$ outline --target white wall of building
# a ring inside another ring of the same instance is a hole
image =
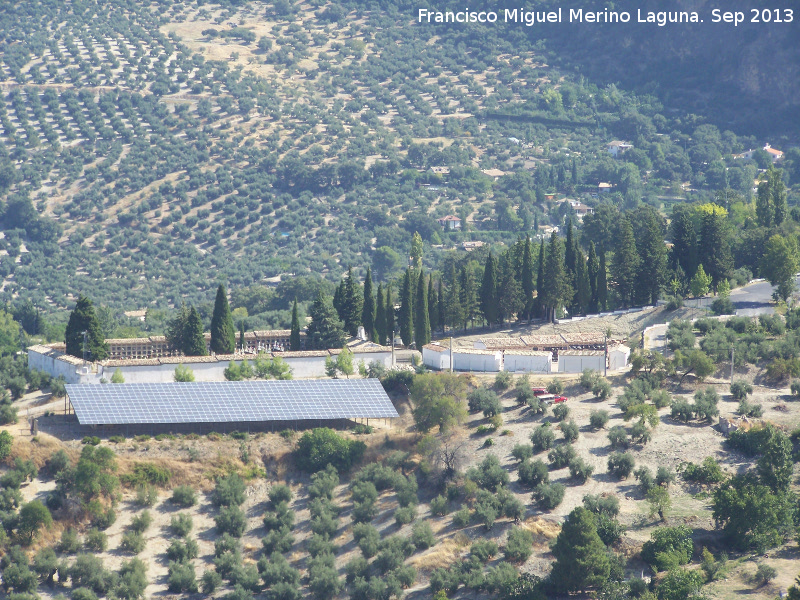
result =
[[[459,371],[489,372],[498,372],[501,370],[502,356],[499,351],[491,354],[480,354],[459,352],[453,349],[453,366],[454,370]]]
[[[602,373],[604,370],[604,355],[566,355],[560,354],[558,362],[558,371],[565,373],[580,373],[586,369],[591,369]]]
[[[444,370],[449,370],[450,364],[449,350],[444,348],[440,351],[435,350],[423,347],[422,351],[423,363],[428,368],[439,371]]]
[[[552,352],[545,356],[535,355],[516,355],[506,353],[504,357],[504,370],[511,372],[551,373],[552,368]]]
[[[625,368],[628,363],[631,351],[627,346],[621,345],[609,349],[609,370],[617,370]]]

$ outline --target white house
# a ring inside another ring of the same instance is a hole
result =
[[[550,373],[552,370],[552,352],[528,350],[506,350],[504,353],[504,370],[511,372],[522,373]]]
[[[771,147],[771,146],[768,142],[762,149],[767,152],[770,156],[774,164],[783,158],[784,154],[783,152]],[[740,154],[733,155],[735,159],[744,159],[748,160],[752,159],[752,156],[755,151],[754,149],[749,149],[749,150]]]
[[[601,350],[564,350],[559,352],[558,357],[558,372],[569,373],[580,373],[586,369],[591,369],[599,372],[603,372],[605,367],[605,352]]]
[[[619,344],[609,348],[608,353],[608,368],[613,371],[625,368],[628,363],[631,351],[629,347],[623,344]]]
[[[461,229],[461,219],[458,217],[452,215],[448,215],[437,220],[438,224],[446,230],[452,231]]]
[[[633,145],[629,143],[621,141],[612,141],[607,145],[607,149],[610,154],[616,158],[620,156],[633,147]]]
[[[422,353],[423,364],[428,368],[439,371],[445,370],[449,370],[450,366],[450,349],[436,343],[432,343],[423,346]]]

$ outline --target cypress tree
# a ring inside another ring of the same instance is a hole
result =
[[[497,291],[499,316],[501,325],[506,317],[510,318],[524,309],[524,304],[522,288],[516,278],[515,270],[511,261],[513,258],[507,251],[501,261],[501,281]]]
[[[574,282],[574,278],[576,273],[576,265],[575,244],[572,220],[568,218],[565,246],[565,253],[564,257],[565,269],[566,269],[570,279],[570,283]]]
[[[701,242],[699,246],[699,258],[707,273],[712,279],[714,291],[716,291],[718,284],[724,279],[730,279],[733,268],[733,260],[731,252],[730,234],[727,227],[725,210],[715,205],[710,205],[703,213],[701,231]]]
[[[572,297],[572,290],[569,283],[568,276],[564,263],[564,251],[560,240],[555,232],[552,232],[544,267],[544,281],[542,297],[542,303],[545,310],[545,317],[551,321],[555,318],[559,308],[563,306],[567,300]]]
[[[600,311],[606,311],[608,307],[608,301],[607,296],[608,292],[607,281],[607,274],[606,255],[602,248],[599,257],[599,267],[597,281],[598,307]]]
[[[428,315],[431,333],[435,332],[438,327],[438,306],[437,297],[432,274],[430,274],[428,282]]]
[[[460,295],[462,310],[463,326],[465,332],[467,329],[467,321],[474,322],[478,304],[477,293],[471,262],[468,262],[462,265],[460,272]]]
[[[623,305],[627,307],[633,303],[635,297],[637,276],[641,262],[636,247],[632,226],[627,216],[621,216],[619,223],[617,244],[612,262],[612,274]]]
[[[405,346],[409,346],[413,340],[413,277],[411,269],[407,268],[403,278],[401,296],[401,301],[399,319],[400,334],[402,341]]]
[[[386,336],[390,346],[394,346],[395,328],[395,312],[394,303],[392,297],[392,289],[391,284],[388,284],[386,290],[385,327]]]
[[[534,279],[532,249],[530,237],[526,237],[522,265],[522,275],[521,280],[524,299],[524,317],[530,320],[533,308],[533,301]]]
[[[343,325],[329,299],[320,290],[310,308],[309,313],[311,321],[308,325],[307,334],[312,347],[320,349],[342,348],[346,342],[346,337],[343,329]]]
[[[671,253],[671,268],[676,271],[679,266],[689,280],[692,277],[697,267],[697,235],[687,206],[679,210],[677,205],[673,212],[673,216],[671,224],[671,235],[673,246]]]
[[[186,327],[184,335],[184,346],[183,351],[186,356],[203,356],[207,355],[207,348],[204,334],[202,321],[196,309],[192,306],[189,311],[186,323]]]
[[[386,308],[383,287],[382,283],[380,283],[378,288],[376,302],[376,313],[375,326],[377,338],[376,337],[376,342],[382,345],[386,343],[387,334],[386,329]]]
[[[366,336],[369,341],[373,341],[377,338],[375,323],[375,314],[376,308],[370,267],[368,266],[363,291],[363,308],[361,321],[365,331]]]
[[[776,226],[782,224],[786,218],[788,213],[787,195],[782,176],[784,170],[780,169],[776,169],[771,165],[766,177],[769,185],[771,198],[774,209],[774,222]]]
[[[83,345],[84,339],[83,332],[87,331],[86,340],[87,360],[98,361],[108,357],[109,350],[103,335],[91,300],[81,294],[69,318],[65,333],[66,354],[83,359]]]
[[[444,333],[446,322],[446,314],[445,297],[443,291],[443,279],[441,275],[438,281],[437,300],[437,322],[441,331]]]
[[[345,284],[343,278],[339,283],[335,290],[333,298],[333,306],[337,313],[339,319],[344,322]]]
[[[590,298],[588,310],[590,313],[594,313],[598,312],[598,307],[599,303],[598,296],[598,276],[600,267],[594,242],[590,242],[587,268],[590,288]]]
[[[425,276],[421,267],[417,278],[416,301],[414,305],[414,315],[415,319],[414,326],[415,340],[416,348],[419,350],[431,341],[431,333],[428,306],[428,296]]]
[[[571,181],[573,185],[577,185],[578,183],[578,172],[576,160],[573,157],[571,168]]]
[[[659,216],[652,211],[648,210],[644,214],[644,226],[637,244],[637,250],[641,260],[641,265],[637,275],[637,299],[643,304],[649,303],[655,305],[659,298],[661,289],[666,279],[667,255]]]
[[[587,263],[581,250],[576,247],[576,284],[574,300],[574,305],[578,314],[586,314],[591,301],[591,289]]]
[[[480,309],[484,319],[490,327],[496,323],[498,318],[497,308],[497,263],[491,252],[487,255],[480,293]]]
[[[165,336],[170,349],[180,351],[186,354],[187,342],[186,338],[189,313],[189,308],[183,302],[175,317],[168,321]]]
[[[234,352],[235,346],[235,329],[224,286],[220,284],[217,291],[212,317],[211,326],[211,341],[210,343],[211,351],[218,354],[230,354]]]
[[[451,261],[449,273],[449,284],[447,292],[446,307],[446,324],[453,330],[461,326],[463,319],[463,308],[461,304],[461,287],[455,269],[455,264]]]
[[[537,296],[534,305],[534,314],[541,317],[544,311],[544,306],[542,302],[542,298],[544,287],[544,274],[545,252],[545,244],[543,239],[540,244],[539,251],[537,271],[537,280],[536,284]]]
[[[362,315],[364,300],[361,288],[357,280],[354,276],[351,268],[349,268],[344,284],[342,312],[343,312],[342,320],[344,324],[345,331],[351,336],[356,336],[358,333],[358,328],[362,323]]]
[[[300,334],[300,328],[297,299],[295,298],[293,305],[291,321],[290,342],[290,351],[299,351],[301,347]]]

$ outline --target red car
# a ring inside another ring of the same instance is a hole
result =
[[[532,388],[532,391],[535,396],[541,396],[547,394],[547,392],[546,388],[540,387],[538,388]]]
[[[567,400],[567,398],[563,396],[556,396],[554,400],[554,403],[559,403],[566,402]]]

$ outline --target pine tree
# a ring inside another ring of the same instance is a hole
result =
[[[576,314],[586,314],[590,305],[592,292],[590,282],[587,263],[581,250],[576,247],[576,286],[573,305],[576,309]]]
[[[594,242],[592,240],[589,247],[589,254],[587,266],[590,289],[590,299],[588,312],[595,313],[599,311],[598,285],[599,263]]]
[[[401,301],[399,319],[400,334],[402,341],[405,346],[409,346],[413,340],[413,290],[414,278],[411,268],[407,268],[403,278],[401,296]]]
[[[564,252],[563,245],[555,232],[552,232],[544,266],[544,282],[541,294],[545,317],[550,321],[555,319],[559,308],[563,307],[566,301],[572,297],[573,292],[570,286],[564,262]]]
[[[647,210],[644,214],[645,223],[637,245],[637,251],[641,260],[640,266],[637,276],[637,299],[641,299],[642,304],[650,303],[654,306],[657,302],[666,279],[667,257],[666,247],[659,218],[655,212]]]
[[[534,316],[541,317],[544,311],[544,306],[542,302],[542,296],[544,288],[544,275],[545,253],[545,243],[543,239],[540,244],[539,249],[536,286],[537,294],[534,305]]]
[[[673,247],[671,253],[671,269],[676,270],[679,266],[688,278],[692,277],[697,266],[697,235],[687,206],[681,209],[675,208],[670,228]]]
[[[461,286],[455,268],[455,263],[451,261],[448,275],[449,283],[446,295],[446,324],[453,330],[457,329],[463,322],[463,308],[461,302]]]
[[[211,341],[210,343],[211,351],[217,354],[230,354],[234,352],[235,348],[235,329],[224,286],[220,284],[217,291],[211,324]]]
[[[460,279],[460,295],[462,310],[463,325],[464,331],[466,331],[468,321],[473,323],[478,309],[478,304],[477,291],[473,274],[473,263],[468,261],[462,265],[459,275]]]
[[[352,268],[349,268],[344,284],[342,311],[342,320],[344,324],[345,331],[351,336],[356,336],[358,333],[358,329],[361,323],[364,299],[362,293],[361,287],[352,272]]]
[[[416,348],[419,350],[431,341],[431,332],[428,308],[428,297],[426,281],[424,272],[421,267],[417,280],[416,298],[414,314],[415,320],[414,324],[415,342]]]
[[[298,351],[301,349],[300,332],[300,328],[297,299],[295,298],[293,305],[291,321],[290,340],[290,351]]]
[[[632,226],[627,216],[622,216],[619,221],[617,245],[612,262],[612,274],[623,306],[628,306],[633,303],[635,295],[637,274],[640,267],[640,259],[636,249],[635,241]]]
[[[608,301],[607,297],[608,293],[606,255],[602,248],[599,257],[599,267],[597,281],[598,306],[600,311],[606,311],[608,308]]]
[[[346,338],[342,324],[329,298],[319,291],[316,298],[310,307],[309,314],[311,320],[307,328],[307,336],[312,347],[318,349],[342,348],[345,344]]]
[[[185,303],[182,303],[174,318],[168,321],[165,337],[171,350],[186,352],[187,343],[186,336],[189,313],[189,309]]]
[[[377,338],[376,337],[376,342],[382,345],[386,344],[387,335],[386,326],[386,305],[382,283],[380,283],[378,288],[376,300],[376,313],[375,326]]]
[[[549,579],[558,591],[563,592],[582,591],[602,585],[609,577],[610,565],[605,545],[598,535],[595,516],[583,507],[579,506],[570,513],[561,530],[552,551],[556,559]]]
[[[66,354],[83,359],[84,331],[86,332],[86,340],[87,360],[98,361],[108,357],[109,350],[103,336],[99,322],[96,315],[92,301],[87,297],[80,295],[75,307],[70,315],[65,332]]]
[[[429,321],[431,333],[437,331],[438,327],[438,304],[435,286],[434,285],[433,274],[430,274],[428,282],[428,309]]]
[[[487,255],[480,293],[480,309],[484,319],[490,327],[496,323],[498,319],[497,304],[497,263],[491,252]]]
[[[386,336],[390,346],[394,346],[394,339],[396,331],[395,318],[395,309],[392,297],[392,289],[391,284],[388,283],[386,291],[385,326]]]
[[[717,205],[704,205],[698,256],[700,261],[704,265],[706,273],[711,276],[713,289],[716,291],[718,284],[724,279],[730,279],[733,268],[733,260],[731,252],[731,245],[725,210]]]
[[[376,308],[371,274],[371,270],[368,266],[363,289],[363,308],[361,321],[365,331],[366,336],[369,341],[373,341],[377,338],[375,323],[375,314]]]
[[[523,300],[524,304],[523,313],[524,318],[530,319],[532,314],[533,306],[534,275],[532,249],[530,237],[526,237],[525,245],[522,264],[522,275],[521,279],[523,295]]]
[[[186,356],[203,356],[207,355],[207,347],[205,339],[202,321],[196,309],[192,306],[190,309],[186,322],[186,327],[184,335],[184,344],[183,351]]]

